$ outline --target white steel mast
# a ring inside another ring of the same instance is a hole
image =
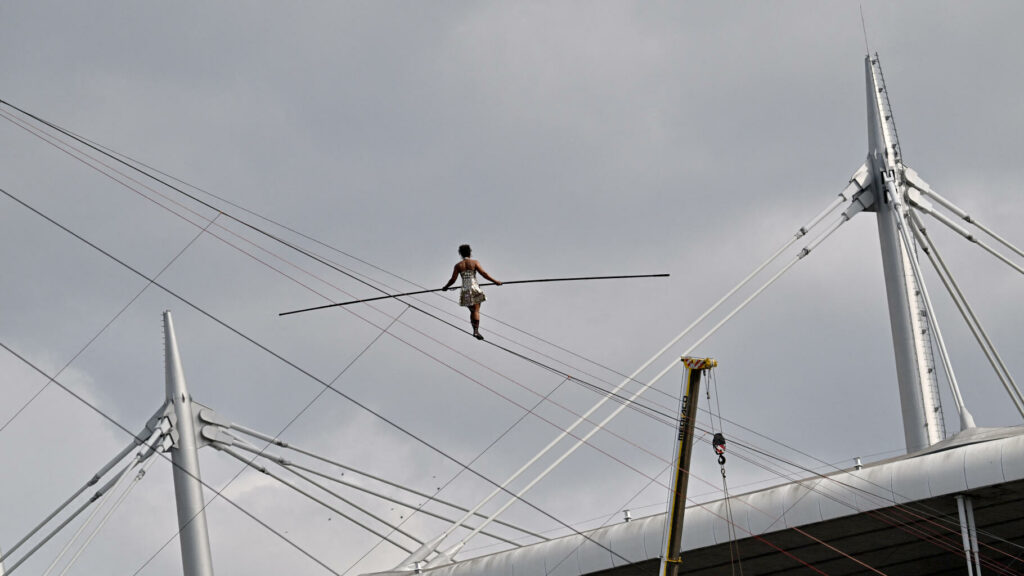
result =
[[[213,576],[212,556],[209,541],[197,450],[196,423],[192,408],[193,402],[186,385],[170,312],[164,311],[166,390],[167,400],[173,407],[176,434],[171,452],[182,561],[182,572],[184,576]]]
[[[877,54],[865,58],[869,152],[866,160],[871,173],[870,184],[875,200],[872,209],[876,211],[897,373],[907,452],[914,452],[942,440],[945,434],[932,351],[931,326],[922,294],[922,288],[915,277],[911,260],[917,258],[916,245],[907,246],[901,239],[899,227],[908,210],[907,191],[904,176],[904,167],[888,97]]]

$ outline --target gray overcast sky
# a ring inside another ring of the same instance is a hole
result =
[[[866,155],[864,45],[857,2],[696,3],[534,2],[148,3],[23,1],[0,4],[0,97],[419,285],[438,287],[446,280],[463,241],[498,279],[669,272],[671,280],[529,285],[490,289],[482,330],[499,344],[533,347],[604,387],[618,381],[611,372],[509,327],[499,320],[625,374],[642,363],[833,199]],[[845,465],[858,455],[873,459],[902,452],[903,438],[874,218],[860,215],[697,351],[719,359],[717,398],[724,417],[825,461]],[[1024,176],[1020,21],[1020,2],[863,2],[871,49],[880,53],[906,161],[938,190],[1019,244]],[[284,438],[430,493],[447,482],[459,467],[330,392],[301,413],[322,387],[152,286],[59,378],[131,430],[139,429],[164,396],[160,312],[173,310],[188,382],[196,399],[233,420]],[[321,378],[331,381],[404,309],[397,303],[278,318],[277,312],[376,292],[220,217],[159,279],[165,285]],[[560,379],[410,309],[340,377],[336,386],[463,462],[471,461],[523,413],[496,393],[530,407]],[[0,340],[53,374],[146,285],[144,281],[4,197],[0,204]],[[6,122],[0,122],[0,186],[149,274],[157,273],[200,232],[198,227]],[[0,547],[9,547],[128,442],[124,433],[51,385],[0,433]],[[611,427],[621,438],[602,434],[562,466],[527,499],[574,527],[592,527],[627,506],[640,515],[661,511],[667,494],[647,477],[660,477],[670,451],[672,430],[628,410]],[[253,473],[243,473],[224,493],[342,572],[378,540]],[[159,461],[78,565],[80,573],[133,574],[176,533],[168,464]],[[1007,267],[943,230],[934,233],[1012,371],[1021,373],[1021,278]],[[328,573],[221,500],[208,507],[218,573]],[[1021,423],[935,278],[932,288],[968,406],[982,427]],[[505,478],[574,418],[546,404],[481,457],[472,468],[493,479]],[[13,357],[0,354],[4,423],[46,382]],[[258,223],[394,290],[416,286],[268,224]],[[691,494],[714,499],[719,484],[711,449],[697,450]],[[734,493],[785,480],[734,457],[729,480]],[[202,453],[203,477],[218,490],[230,481],[240,465],[208,449]],[[211,211],[148,182],[170,200],[129,184],[203,227]],[[463,473],[441,495],[469,505],[489,490],[485,483]],[[180,573],[176,540],[139,573],[149,575]],[[506,516],[538,531],[560,528],[535,510],[516,504]],[[552,397],[579,412],[596,400],[594,393],[565,384]],[[402,554],[383,544],[351,573],[389,568]],[[816,467],[817,462],[727,425],[725,432]],[[463,329],[466,315],[448,295],[424,299]],[[41,574],[59,547],[52,543],[23,569]],[[416,515],[408,526],[424,539],[443,527]],[[667,395],[678,393],[680,369],[658,384]],[[395,506],[370,504],[393,520],[407,514]],[[956,427],[953,404],[943,389],[947,427]],[[651,393],[647,401],[673,407],[665,394]],[[243,253],[255,254],[291,279]]]

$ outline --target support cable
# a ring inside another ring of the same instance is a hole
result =
[[[81,546],[72,557],[69,562],[61,572],[59,576],[65,576],[80,556],[91,543],[95,537],[104,526],[111,516],[120,506],[138,483],[144,478],[148,469],[157,459],[152,451],[145,458],[138,472],[133,479],[87,538]]]
[[[997,251],[962,227],[957,224],[944,215],[928,207],[921,204],[914,204],[918,209],[931,216],[968,240],[982,248],[1018,272],[1024,275],[1024,269],[1014,263]]]
[[[95,494],[77,508],[55,528],[50,531],[17,562],[8,568],[4,575],[9,575],[36,552],[41,548],[76,518],[88,507],[101,497],[114,485],[118,478],[111,478],[99,488]]]
[[[918,187],[912,180],[911,185],[939,204],[946,208],[968,223],[972,224],[1006,247],[1013,251],[1019,256],[1024,257],[1024,252],[977,220],[965,211],[927,186]]]
[[[145,286],[135,294],[93,337],[88,340],[84,346],[69,359],[59,371],[54,374],[52,378],[57,378],[82,354],[151,286],[153,282],[147,282]],[[195,236],[159,271],[152,278],[157,279],[186,252],[210,227],[220,214],[218,214]],[[52,380],[48,380],[42,387],[19,408],[0,428],[0,434],[9,425],[37,398],[46,390]]]
[[[941,280],[996,374],[1020,414],[1024,417],[1024,397],[998,352],[995,348],[967,300],[935,246],[920,219],[915,213],[911,212],[911,218],[915,225],[912,229]]]
[[[0,117],[7,118],[51,145],[115,182],[198,229],[202,229],[211,219],[163,193],[120,171],[116,168],[54,137],[9,116],[6,112],[0,111]],[[310,286],[220,235],[211,231],[210,235],[259,263],[329,301],[329,297]],[[272,252],[219,223],[218,228],[261,251],[323,282],[329,283],[288,260]],[[202,222],[198,222],[153,198],[124,180],[128,181],[145,189],[168,202],[189,213]],[[217,215],[227,215],[218,211]]]
[[[282,458],[276,459],[264,455],[264,457],[269,459],[280,466],[287,468],[295,475],[346,503],[390,528],[393,532],[397,532],[412,540],[418,545],[422,545],[423,541],[386,520],[365,509],[305,475],[292,469],[291,463]],[[258,448],[242,441],[236,446],[249,452],[256,452]],[[497,538],[513,544],[515,543],[498,537]],[[412,551],[403,547],[406,552],[409,553]],[[384,537],[379,534],[374,533],[379,537]]]
[[[934,331],[944,369],[955,403],[958,413],[962,430],[975,427],[974,419],[964,403],[942,334],[929,292],[928,292],[913,243],[908,232],[907,220],[898,206],[893,212],[896,217],[896,221],[899,238],[902,243],[907,255],[907,259],[911,265],[912,273],[916,280],[928,316],[927,320],[928,324]]]
[[[569,380],[568,376],[554,387],[542,398],[535,403],[530,409],[526,411],[514,422],[507,426],[503,432],[496,437],[468,463],[467,467],[475,463],[494,447],[522,422],[526,417],[530,415]],[[347,574],[372,553],[381,544],[378,542],[347,568],[343,576]],[[438,494],[457,480],[465,470],[458,471],[437,490]],[[402,524],[411,520],[413,514],[425,509],[425,506],[433,500],[429,496],[426,501],[404,520]],[[544,536],[540,536],[545,541],[549,539]],[[574,531],[581,532],[574,528],[570,529]]]
[[[387,274],[403,279],[362,259],[326,244],[297,230],[213,193],[198,187],[125,154],[119,152],[71,131],[0,98],[0,103],[90,148],[98,152],[136,172],[218,212],[223,211],[199,200],[193,196],[138,167],[141,166],[149,170],[197,191],[306,239]]]
[[[266,450],[260,451],[246,442],[240,440],[236,447],[249,452],[258,453],[263,457],[283,467],[287,468],[298,476],[303,477],[294,470],[300,470],[374,496],[412,510],[417,510],[427,515],[449,522],[455,522],[451,518],[426,510],[418,510],[416,506],[341,478],[335,477],[312,468],[298,464]],[[432,498],[431,495],[406,488],[399,485],[386,482],[389,484],[423,497],[454,508],[462,508],[436,498]],[[484,534],[490,537],[520,547],[518,543],[495,534],[485,532]],[[533,533],[522,529],[516,529],[525,534],[533,537]],[[546,541],[547,537],[539,536]],[[347,502],[343,497],[337,497]],[[329,491],[326,487],[321,489]],[[509,525],[513,528],[517,527]]]
[[[101,498],[117,485],[131,467],[136,463],[137,456],[115,476],[111,478],[98,489],[87,501],[83,503],[58,525],[47,533],[40,541],[20,558],[16,563],[9,567],[5,573],[7,575],[11,574],[22,564],[47,543],[91,505]],[[133,449],[141,443],[141,442],[130,447]],[[160,431],[155,431],[153,436],[157,438],[156,433]],[[6,347],[2,342],[0,346]],[[66,550],[65,546],[65,550],[61,552],[61,556]],[[31,533],[34,534],[38,528]],[[5,557],[9,556],[9,551]],[[18,545],[25,541],[23,540]]]
[[[228,454],[241,462],[246,466],[266,475],[313,501],[338,514],[368,532],[385,539],[398,548],[407,552],[411,551],[406,546],[388,538],[373,528],[366,525],[342,511],[298,486],[294,482],[290,481],[260,465],[254,463],[222,443],[217,442],[213,445],[219,450]],[[410,534],[403,532],[402,533],[419,544],[417,539]]]
[[[143,459],[143,454],[140,450],[115,478],[113,486],[101,498],[98,504],[93,509],[69,540],[65,544],[47,569],[43,572],[42,576],[48,576],[64,555],[74,544],[91,522],[96,515],[105,505],[108,500],[128,477],[128,473],[136,467]],[[154,445],[164,434],[162,430],[158,429],[153,431],[150,439],[145,444],[145,454],[148,458]],[[13,572],[13,566],[9,572]]]
[[[230,429],[296,452],[320,461],[363,476],[421,497],[429,499],[462,512],[468,512],[469,509],[449,501],[438,498],[434,495],[412,489],[397,483],[353,467],[304,449],[293,444],[272,437],[247,427],[234,423],[229,424]],[[517,531],[544,540],[549,539],[540,534],[503,521],[500,524]],[[476,513],[481,518],[486,518],[484,514]],[[246,449],[244,445],[239,448]]]
[[[133,450],[144,442],[138,438],[149,431],[148,427],[138,434],[132,442],[98,471],[84,484],[20,540],[7,550],[0,554],[0,563],[7,559],[10,555],[31,538],[40,530],[90,487],[94,485]]]
[[[592,519],[603,519],[600,525],[595,528],[591,528],[591,530],[599,530],[605,527],[621,512],[627,513],[626,522],[632,521],[627,514],[631,510],[636,510],[639,508],[627,508],[629,505],[670,469],[672,464],[670,463],[661,468],[660,472],[654,475],[624,503],[608,516],[600,516]],[[552,568],[548,569],[548,573],[557,573],[559,567],[570,558],[577,554],[584,542],[582,540],[558,562]],[[650,506],[660,506],[661,502]],[[590,521],[584,521],[579,524],[583,524]]]
[[[289,463],[275,462],[283,467],[289,469],[292,473],[301,478],[365,513],[373,517],[379,521],[389,526],[391,530],[407,536],[414,540],[418,544],[422,544],[422,541],[417,538],[411,536],[401,529],[401,524],[394,525],[385,520],[378,517],[371,512],[362,508],[320,483],[297,471],[303,469],[303,467]],[[499,541],[518,547],[522,546],[512,540],[493,534],[488,533],[486,535]],[[382,496],[382,499],[394,501],[411,510],[418,511],[416,507]],[[452,520],[444,518],[447,522]],[[368,494],[373,492],[366,491]]]

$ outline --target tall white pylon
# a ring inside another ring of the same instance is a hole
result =
[[[931,345],[931,326],[922,297],[923,290],[914,275],[912,259],[917,260],[916,247],[906,245],[901,239],[899,228],[902,214],[908,209],[903,162],[878,56],[865,56],[869,152],[867,157],[875,203],[870,208],[876,212],[890,318],[907,452],[920,450],[943,439],[945,434]]]
[[[171,452],[182,561],[182,576],[213,576],[212,556],[210,548],[197,449],[196,427],[192,407],[192,399],[187,390],[170,311],[164,312],[166,394],[168,402],[173,405],[175,418],[174,428],[177,433]]]

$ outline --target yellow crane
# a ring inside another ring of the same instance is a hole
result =
[[[667,526],[666,549],[662,564],[661,575],[666,576],[677,576],[681,560],[681,545],[687,489],[697,410],[700,381],[704,372],[719,365],[716,360],[709,358],[698,358],[685,356],[680,359],[686,367],[685,388],[680,404],[678,447],[674,457],[674,470]]]

